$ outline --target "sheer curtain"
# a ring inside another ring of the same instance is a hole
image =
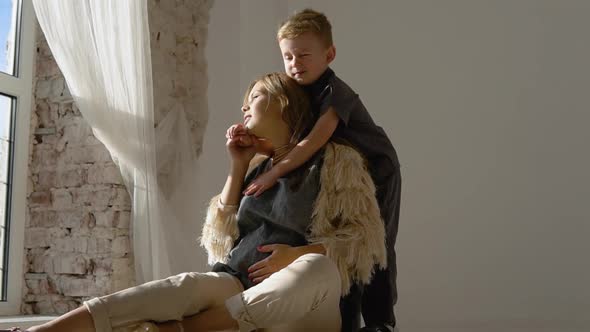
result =
[[[108,149],[114,161],[120,168],[126,186],[132,198],[133,243],[136,277],[138,283],[168,276],[173,273],[194,270],[198,265],[195,258],[199,214],[195,196],[197,179],[196,156],[191,148],[188,130],[182,109],[172,110],[155,129],[152,89],[152,71],[150,53],[150,37],[148,24],[147,1],[115,0],[33,0],[38,20],[53,54],[64,76],[70,91],[83,116],[93,129],[93,133]],[[165,169],[163,173],[174,174],[158,186],[158,165]]]

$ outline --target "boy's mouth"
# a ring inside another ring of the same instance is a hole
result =
[[[295,72],[293,75],[294,77],[298,77],[304,74],[306,72],[304,71],[297,71],[299,72]]]

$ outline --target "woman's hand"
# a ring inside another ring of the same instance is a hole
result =
[[[279,271],[290,264],[302,255],[301,251],[296,247],[292,247],[288,245],[280,244],[268,244],[270,245],[259,246],[257,251],[264,252],[272,252],[272,254],[266,258],[254,264],[248,268],[248,278],[255,283],[259,283],[274,273]]]
[[[226,143],[226,147],[233,162],[239,163],[243,165],[247,165],[257,152],[257,140],[255,136],[248,134],[245,128],[241,125],[233,125],[227,130],[226,135],[227,140]]]
[[[235,137],[239,137],[238,143],[237,144],[242,147],[246,147],[250,146],[254,144],[254,142],[252,138],[249,134],[247,128],[242,124],[234,124],[227,129],[226,133],[226,137],[227,139],[231,139]]]

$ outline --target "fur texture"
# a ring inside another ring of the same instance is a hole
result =
[[[310,244],[322,244],[326,250],[326,254],[337,264],[342,280],[342,295],[348,294],[350,287],[353,283],[368,283],[371,279],[375,267],[385,268],[387,263],[385,245],[385,232],[375,194],[375,187],[366,168],[365,160],[360,153],[348,146],[332,143],[327,143],[320,177],[321,187],[315,202],[308,238]],[[211,201],[202,233],[201,244],[208,251],[208,263],[227,262],[227,256],[239,234],[236,218],[237,208],[220,205],[219,196],[215,196]]]
[[[200,243],[206,250],[208,254],[208,265],[214,265],[216,262],[227,263],[229,253],[233,247],[234,241],[238,238],[239,234],[236,218],[237,207],[231,206],[225,206],[221,204],[219,194],[211,199],[200,239]]]
[[[371,279],[376,265],[383,269],[387,265],[385,245],[385,231],[375,194],[375,187],[365,165],[365,161],[361,154],[349,146],[331,143],[326,145],[326,149],[323,166],[321,172],[321,188],[314,204],[314,209],[308,242],[313,243],[320,243],[326,248],[327,254],[338,266],[342,280],[342,294],[347,295],[352,283],[360,283],[367,284]]]

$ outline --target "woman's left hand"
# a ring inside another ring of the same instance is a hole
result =
[[[264,252],[272,252],[272,254],[266,258],[254,264],[248,268],[248,278],[255,283],[259,283],[274,273],[277,272],[290,264],[298,258],[301,254],[297,247],[292,247],[288,245],[280,244],[268,244],[270,245],[259,246],[257,251]]]

